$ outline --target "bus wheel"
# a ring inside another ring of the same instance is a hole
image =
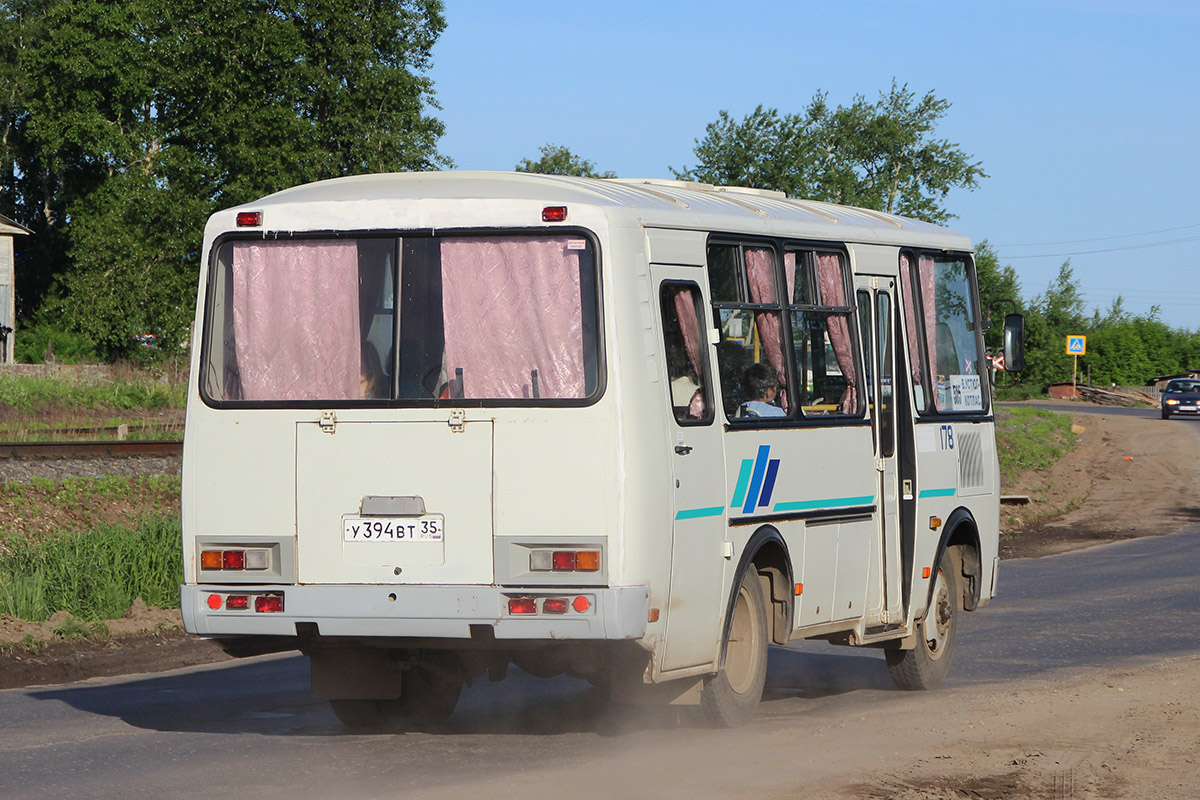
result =
[[[903,690],[922,690],[936,688],[947,675],[955,646],[959,591],[952,560],[944,559],[937,571],[931,602],[925,617],[918,625],[916,646],[912,650],[890,649],[885,651],[889,671],[895,684]]]
[[[376,731],[388,727],[402,712],[400,700],[374,699],[330,699],[329,703],[335,715],[346,727],[361,731]]]
[[[402,714],[410,725],[418,729],[434,727],[446,721],[451,715],[458,702],[463,684],[462,678],[454,671],[415,667],[404,674],[401,697],[398,702],[398,713]]]
[[[720,671],[706,680],[702,688],[701,705],[711,722],[718,727],[731,727],[742,724],[752,717],[761,698],[765,682],[768,644],[767,611],[766,598],[761,579],[754,566],[750,565],[742,579],[732,611],[732,618],[723,648],[723,665]]]

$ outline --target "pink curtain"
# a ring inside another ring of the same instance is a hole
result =
[[[512,237],[445,237],[441,242],[446,374],[452,380],[458,368],[462,368],[465,398],[519,399],[533,397],[531,371],[537,369],[540,398],[581,398],[586,394],[584,365],[579,253],[585,241],[565,236],[554,238]]]
[[[357,245],[352,241],[240,241],[233,243],[232,304],[236,359],[242,400],[346,400],[360,397],[360,337]]]
[[[692,289],[681,287],[675,288],[674,303],[680,325],[687,355],[698,385],[702,384],[704,377],[700,360],[700,333],[698,316],[696,310],[696,301]],[[701,419],[705,414],[705,404],[703,386],[694,393],[689,404],[688,418]]]
[[[923,255],[919,257],[918,272],[923,310],[923,317],[929,362],[935,383],[937,378],[938,350],[936,338],[937,326],[936,297],[934,259],[929,256]]]
[[[796,304],[795,295],[795,284],[797,261],[797,254],[794,250],[784,253],[784,269],[787,295],[786,304]]]
[[[845,313],[827,316],[827,322],[831,345],[847,384],[840,401],[840,412],[854,414],[857,410],[857,382],[848,317]],[[816,257],[818,282],[822,306],[847,306],[840,256],[833,253],[818,253]]]
[[[773,263],[773,251],[766,248],[745,248],[745,258],[750,294],[750,301],[754,303],[777,303],[775,277]],[[780,385],[786,386],[786,372],[781,343],[781,320],[778,312],[764,311],[755,311],[754,315],[761,345],[769,363],[775,369]],[[785,412],[788,408],[786,393],[781,391],[781,402]]]
[[[906,334],[911,370],[912,380],[915,386],[920,386],[922,381],[917,334],[915,306],[913,295],[913,285],[911,277],[912,267],[910,257],[906,254],[901,254],[900,260],[901,286],[901,294],[905,312],[906,324]]]

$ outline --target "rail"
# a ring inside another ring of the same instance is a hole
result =
[[[147,456],[182,456],[182,441],[144,440],[125,441],[69,441],[47,442],[0,442],[0,459],[48,459]]]

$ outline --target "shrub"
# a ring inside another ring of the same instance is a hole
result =
[[[40,322],[30,327],[21,329],[15,332],[14,357],[16,361],[27,363],[44,363],[48,343],[52,349],[55,359],[64,363],[99,363],[100,359],[95,343],[81,334],[60,328],[51,323]]]

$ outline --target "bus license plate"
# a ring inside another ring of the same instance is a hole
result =
[[[362,517],[344,518],[343,527],[344,541],[421,542],[439,542],[443,540],[444,524],[444,514],[415,517]]]

